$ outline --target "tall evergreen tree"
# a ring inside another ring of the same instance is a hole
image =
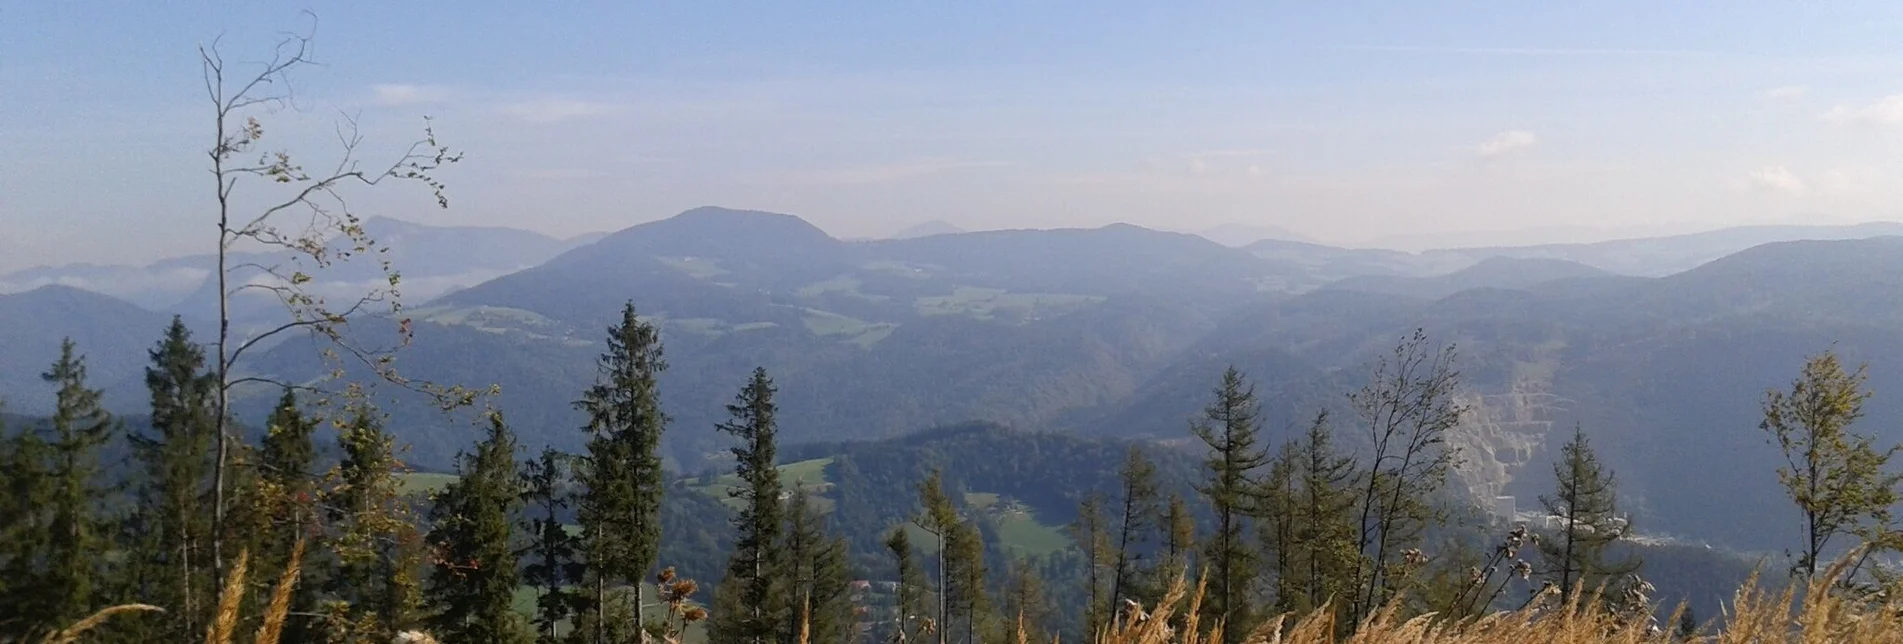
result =
[[[941,472],[936,470],[920,485],[920,500],[924,510],[922,515],[914,520],[915,524],[928,533],[934,536],[937,542],[937,574],[933,626],[937,644],[945,644],[950,626],[948,620],[951,615],[951,597],[948,583],[951,577],[949,563],[950,539],[960,523],[957,510],[950,496],[945,490]]]
[[[349,410],[338,428],[341,459],[335,474],[338,485],[329,495],[328,518],[334,532],[325,538],[339,564],[326,589],[330,597],[325,625],[331,639],[391,638],[398,632],[418,626],[421,604],[419,576],[421,571],[422,541],[407,503],[401,497],[395,473],[399,464],[394,455],[394,440],[383,428],[378,412],[360,404]]]
[[[800,644],[803,627],[810,642],[847,642],[856,628],[846,541],[827,531],[824,516],[814,508],[814,501],[803,487],[796,486],[787,502],[785,513],[786,527],[776,563],[785,586],[780,594],[785,600],[779,612],[781,624],[776,634],[778,644]]]
[[[1874,436],[1856,432],[1850,427],[1863,417],[1863,404],[1871,395],[1864,388],[1866,368],[1846,371],[1834,351],[1809,359],[1788,393],[1774,389],[1766,393],[1760,427],[1780,449],[1787,462],[1778,472],[1779,479],[1803,516],[1804,543],[1792,570],[1807,579],[1814,576],[1831,542],[1841,536],[1852,536],[1880,547],[1896,540],[1885,532],[1892,507],[1899,501],[1898,486],[1903,476],[1888,469],[1890,459],[1898,452],[1899,446],[1878,447]]]
[[[1258,521],[1256,525],[1261,538],[1260,556],[1264,565],[1265,584],[1273,593],[1268,604],[1276,614],[1294,610],[1299,591],[1294,587],[1299,578],[1295,572],[1297,553],[1301,547],[1298,531],[1300,527],[1297,474],[1299,467],[1299,446],[1293,442],[1284,444],[1270,460],[1266,474],[1260,478],[1255,501]]]
[[[733,594],[727,611],[716,611],[709,627],[715,640],[749,644],[767,644],[774,641],[788,615],[797,620],[797,611],[792,609],[783,582],[791,580],[782,575],[786,568],[798,566],[799,562],[782,562],[781,536],[782,530],[782,488],[776,464],[775,387],[764,369],[757,369],[734,403],[727,406],[731,418],[717,427],[741,441],[741,445],[731,449],[739,484],[727,492],[742,505],[732,519],[736,534],[735,545],[720,592]]]
[[[1132,446],[1128,452],[1125,463],[1119,473],[1120,485],[1119,497],[1120,515],[1118,523],[1110,599],[1113,604],[1128,598],[1151,599],[1151,593],[1137,587],[1143,577],[1139,561],[1142,556],[1144,541],[1156,525],[1158,520],[1156,468],[1139,446]]]
[[[1162,526],[1162,534],[1164,562],[1157,571],[1157,587],[1167,587],[1179,574],[1187,578],[1194,573],[1190,566],[1195,547],[1196,529],[1194,519],[1184,499],[1179,494],[1172,494],[1168,503],[1165,519]]]
[[[24,503],[28,500],[15,495],[22,491],[17,486],[19,480],[29,473],[25,465],[17,460],[15,438],[6,425],[4,400],[0,400],[0,516],[10,517],[8,521],[0,522],[0,601],[8,605],[17,605],[13,584],[25,580],[10,578],[16,572],[15,565],[23,553],[25,545],[21,537],[22,528],[31,523],[30,509]],[[13,616],[0,616],[0,637],[10,636]]]
[[[963,627],[965,644],[975,644],[978,640],[978,634],[984,627],[990,612],[986,584],[985,546],[982,532],[973,521],[967,520],[952,527],[948,547],[947,591],[949,595],[948,602],[958,623]]]
[[[500,413],[490,412],[488,433],[472,454],[463,454],[457,467],[458,478],[437,495],[430,511],[432,526],[428,538],[436,553],[427,591],[430,632],[447,641],[525,643],[530,639],[512,605],[519,578],[517,554],[511,543],[513,521],[520,511],[522,494],[516,474],[516,440]]]
[[[1298,446],[1299,488],[1296,498],[1298,515],[1294,547],[1294,572],[1300,579],[1294,586],[1298,601],[1287,608],[1298,611],[1311,611],[1330,601],[1341,601],[1350,597],[1355,590],[1354,570],[1359,560],[1355,528],[1355,487],[1359,474],[1353,457],[1335,448],[1327,413],[1319,414]]]
[[[578,559],[579,539],[567,529],[562,518],[570,506],[571,497],[565,488],[569,458],[553,448],[545,448],[538,458],[524,463],[521,476],[524,498],[529,508],[523,519],[523,526],[529,539],[526,564],[523,569],[523,582],[537,589],[536,608],[533,619],[540,644],[558,644],[564,640],[559,629],[576,615],[578,597],[572,586],[582,581],[583,565]]]
[[[1108,622],[1112,609],[1105,597],[1105,567],[1111,564],[1114,557],[1108,531],[1108,519],[1105,515],[1102,496],[1092,494],[1080,503],[1076,521],[1071,526],[1072,538],[1081,551],[1084,568],[1083,574],[1086,587],[1085,597],[1086,603],[1083,613],[1084,632],[1091,637]]]
[[[1606,550],[1628,534],[1629,526],[1618,514],[1615,476],[1602,468],[1581,426],[1576,426],[1573,438],[1562,447],[1560,459],[1554,465],[1556,492],[1539,498],[1548,515],[1560,517],[1561,525],[1558,532],[1538,544],[1542,576],[1555,583],[1563,597],[1568,597],[1581,582],[1588,593],[1595,592],[1638,570],[1642,562],[1635,558],[1611,560]],[[1617,588],[1604,588],[1609,593],[1617,593]]]
[[[1206,615],[1222,623],[1226,644],[1236,644],[1250,630],[1247,594],[1257,578],[1257,556],[1244,539],[1246,519],[1253,511],[1254,474],[1269,458],[1257,444],[1260,427],[1259,409],[1254,390],[1237,368],[1228,368],[1214,393],[1215,399],[1204,411],[1204,416],[1191,430],[1212,450],[1206,464],[1210,479],[1198,489],[1208,500],[1216,516],[1216,532],[1205,541],[1205,557],[1212,576],[1204,606]]]
[[[69,339],[62,343],[60,358],[42,378],[56,387],[56,407],[50,422],[50,463],[46,470],[52,487],[44,574],[33,592],[45,597],[47,623],[61,626],[84,617],[99,606],[98,582],[112,530],[98,503],[111,491],[102,480],[97,454],[119,427],[101,405],[101,391],[88,387],[85,360],[76,353],[75,344]]]
[[[53,473],[53,446],[48,442],[46,428],[29,424],[6,438],[2,476],[6,484],[6,499],[0,501],[9,519],[0,523],[0,585],[5,591],[0,600],[10,610],[0,611],[0,641],[33,641],[60,625],[55,597],[47,593],[52,577],[47,565],[56,547],[52,521],[56,513],[56,488]]]
[[[135,514],[142,533],[137,554],[140,580],[134,599],[166,607],[163,631],[151,635],[179,641],[200,635],[202,620],[215,596],[208,548],[212,523],[202,510],[210,493],[211,448],[216,427],[214,416],[216,381],[205,369],[205,356],[180,318],[175,317],[158,346],[148,353],[152,364],[145,371],[145,382],[150,393],[151,431],[129,437],[143,470],[137,495],[140,502]]]
[[[1011,562],[1002,600],[1002,615],[1007,621],[1007,631],[1003,641],[1008,643],[1048,641],[1045,623],[1051,609],[1044,591],[1044,582],[1030,561],[1015,557]]]
[[[607,350],[597,361],[598,380],[576,405],[589,416],[587,452],[579,478],[584,490],[577,510],[587,553],[587,569],[594,597],[585,607],[583,621],[592,625],[591,641],[604,644],[613,629],[604,612],[609,586],[628,585],[635,589],[629,633],[645,633],[639,588],[657,559],[660,536],[659,512],[664,485],[659,445],[668,418],[661,411],[657,375],[666,368],[658,329],[639,318],[632,302],[624,305],[619,323],[608,329]]]
[[[325,546],[315,540],[319,515],[317,474],[314,470],[316,455],[314,436],[319,423],[303,414],[294,391],[287,388],[269,417],[256,460],[260,507],[257,511],[263,520],[251,566],[251,578],[264,582],[258,585],[256,602],[267,601],[300,539],[306,540],[306,553],[314,553]],[[283,629],[284,642],[301,642],[313,640],[318,629],[311,616],[317,612],[318,589],[326,586],[331,574],[330,559],[319,556],[304,556],[300,563],[300,580],[291,599],[290,612]]]
[[[913,556],[913,549],[907,531],[903,525],[892,529],[884,544],[894,561],[896,576],[895,587],[894,638],[899,641],[909,641],[916,633],[915,623],[926,616],[925,598],[926,586],[924,575]]]

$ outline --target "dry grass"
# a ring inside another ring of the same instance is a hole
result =
[[[1796,585],[1781,592],[1763,591],[1754,580],[1736,592],[1723,630],[1683,639],[1652,627],[1649,620],[1636,623],[1605,610],[1598,602],[1587,600],[1493,614],[1473,620],[1447,621],[1429,615],[1407,618],[1398,613],[1398,602],[1368,618],[1354,634],[1342,640],[1334,636],[1334,616],[1326,609],[1302,617],[1284,616],[1269,620],[1240,641],[1249,644],[1604,644],[1658,644],[1685,642],[1708,644],[1889,644],[1903,642],[1903,602],[1893,599],[1883,603],[1866,602],[1833,591],[1852,560],[1849,556],[1810,583],[1799,606]],[[1097,644],[1219,644],[1224,641],[1220,623],[1204,631],[1196,623],[1202,599],[1201,584],[1191,593],[1180,578],[1154,612],[1130,611],[1094,637]],[[1173,621],[1183,624],[1180,629],[1170,627]]]
[[[302,560],[306,547],[306,539],[300,538],[295,543],[290,559],[275,588],[264,617],[254,639],[254,644],[278,644],[288,615],[294,590],[301,573]]]
[[[43,640],[44,644],[71,644],[77,641],[81,636],[104,623],[113,617],[124,613],[147,612],[163,612],[160,607],[142,604],[125,604],[104,609],[60,631],[50,634]]]
[[[248,566],[248,553],[241,551],[229,573],[225,584],[220,593],[220,599],[217,612],[212,623],[207,627],[206,644],[229,644],[237,625]]]

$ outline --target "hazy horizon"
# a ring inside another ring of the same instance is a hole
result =
[[[265,115],[268,148],[287,147],[314,166],[333,160],[336,114],[356,115],[377,157],[418,134],[424,115],[468,160],[444,173],[453,207],[443,212],[416,190],[373,191],[357,202],[361,213],[438,225],[509,226],[563,237],[622,228],[707,204],[798,214],[840,238],[880,237],[932,219],[970,229],[1092,227],[1117,222],[1188,232],[1228,224],[1273,226],[1332,245],[1419,248],[1599,240],[1769,223],[1830,224],[1897,219],[1903,169],[1903,43],[1891,38],[1903,8],[1881,3],[1754,7],[1703,3],[1476,9],[1437,2],[1397,8],[1240,6],[1191,13],[1133,5],[1074,4],[865,7],[824,14],[801,7],[761,7],[735,14],[698,6],[631,7],[605,3],[557,11],[481,1],[451,11],[351,3],[316,8],[317,66],[295,76],[298,110]],[[15,6],[0,31],[0,91],[9,97],[0,127],[0,272],[65,263],[136,264],[209,250],[211,201],[202,161],[209,122],[194,48],[218,36],[233,62],[266,56],[275,33],[311,26],[293,3],[100,7],[56,3]]]

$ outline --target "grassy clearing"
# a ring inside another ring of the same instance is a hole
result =
[[[1002,314],[1022,318],[1032,318],[1065,312],[1105,299],[1099,296],[1041,293],[1012,293],[997,289],[961,286],[954,289],[954,294],[947,296],[927,296],[917,298],[913,304],[920,315],[963,315],[984,319],[991,319]]]
[[[998,533],[1002,546],[1012,554],[1024,556],[1040,556],[1064,550],[1071,545],[1071,540],[1062,527],[1043,523],[1029,510],[1009,512],[997,518]]]
[[[796,291],[796,295],[803,297],[818,297],[830,294],[840,294],[875,302],[888,300],[890,296],[865,294],[859,290],[864,281],[849,275],[841,275],[836,277],[804,286]]]
[[[457,480],[457,475],[445,473],[407,472],[397,475],[399,493],[407,495],[415,494],[426,495],[442,491],[451,483]]]
[[[737,324],[732,324],[724,320],[713,318],[677,318],[666,320],[666,325],[670,328],[679,331],[717,337],[731,333],[770,328],[778,325],[772,322],[756,322]]]
[[[656,257],[657,260],[690,276],[701,279],[708,279],[729,274],[728,270],[721,267],[717,260],[693,257],[680,257],[676,258],[662,257]]]
[[[804,486],[808,492],[817,495],[830,489],[831,483],[826,479],[825,470],[835,459],[828,457],[785,464],[778,467],[783,488],[789,491],[796,486]],[[737,509],[743,504],[728,492],[740,486],[740,479],[735,475],[730,473],[721,476],[710,483],[697,481],[690,485],[690,489],[715,497],[724,504]],[[824,498],[815,498],[813,506],[823,512],[830,512],[833,507],[833,500]]]
[[[516,587],[512,597],[512,606],[515,611],[526,618],[533,618],[539,596],[539,589],[526,585]],[[708,641],[704,622],[689,625],[683,637],[682,644],[704,644]],[[654,606],[646,609],[646,617],[651,621],[658,621],[667,616],[664,607]],[[653,583],[642,583],[644,597],[651,602],[658,593]],[[569,634],[571,625],[565,621],[557,626],[559,632],[565,637]],[[689,602],[693,605],[705,606],[704,602]]]
[[[1040,556],[1063,550],[1071,545],[1071,540],[1062,526],[1043,523],[1028,507],[994,493],[975,492],[964,495],[966,508],[986,514],[995,523],[1000,546],[1007,552],[1017,556]],[[903,525],[912,543],[926,555],[935,554],[939,546],[936,536],[909,522]]]
[[[892,334],[898,325],[891,323],[880,323],[869,326],[864,332],[846,341],[863,349],[868,349],[882,341]]]
[[[851,317],[816,309],[807,308],[803,310],[802,320],[807,330],[815,335],[824,336],[855,335],[864,333],[871,325],[864,321]]]

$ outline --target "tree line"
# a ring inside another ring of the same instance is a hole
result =
[[[1326,611],[1343,636],[1383,609],[1461,618],[1548,602],[1595,600],[1649,628],[1654,611],[1638,558],[1614,553],[1634,527],[1618,507],[1616,477],[1601,464],[1584,429],[1576,427],[1554,463],[1554,493],[1541,497],[1544,522],[1496,523],[1491,541],[1475,543],[1453,523],[1461,499],[1445,486],[1458,454],[1447,442],[1463,413],[1452,347],[1437,348],[1417,331],[1374,367],[1369,384],[1351,395],[1358,448],[1345,447],[1326,412],[1281,446],[1264,445],[1259,401],[1244,374],[1229,368],[1190,429],[1205,456],[1193,496],[1163,492],[1151,445],[1131,444],[1111,488],[1080,502],[1063,565],[997,554],[998,537],[937,470],[916,484],[916,503],[885,518],[882,551],[855,558],[811,490],[781,482],[773,379],[757,368],[727,408],[733,478],[727,505],[704,511],[729,522],[733,545],[712,593],[660,564],[664,493],[672,487],[657,450],[670,422],[656,395],[665,363],[659,331],[629,304],[608,332],[596,384],[578,397],[588,441],[580,454],[545,449],[525,459],[501,411],[485,412],[482,440],[458,457],[455,480],[425,500],[405,492],[399,446],[361,390],[319,405],[287,387],[255,440],[234,439],[224,452],[231,495],[216,497],[217,377],[183,322],[176,319],[148,355],[149,422],[135,430],[107,412],[72,341],[43,375],[56,398],[52,415],[1,433],[0,588],[0,639],[34,642],[106,606],[136,602],[164,609],[99,626],[98,641],[192,641],[214,628],[250,629],[289,642],[384,641],[404,631],[425,630],[446,641],[608,643],[674,637],[700,621],[713,642],[767,643],[913,640],[974,643],[1093,633],[1140,615],[1182,577],[1206,588],[1201,618],[1237,641],[1271,616]],[[1767,393],[1761,429],[1788,459],[1778,474],[1802,515],[1803,548],[1793,554],[1792,574],[1814,577],[1819,562],[1852,545],[1895,549],[1893,453],[1851,429],[1868,397],[1862,376],[1827,353],[1809,361],[1791,388]],[[1880,592],[1888,579],[1867,553],[1841,584],[1846,591]],[[320,458],[319,429],[334,429],[334,457]],[[1076,596],[1080,611],[1056,611],[1052,596]],[[222,530],[206,506],[226,502]]]

